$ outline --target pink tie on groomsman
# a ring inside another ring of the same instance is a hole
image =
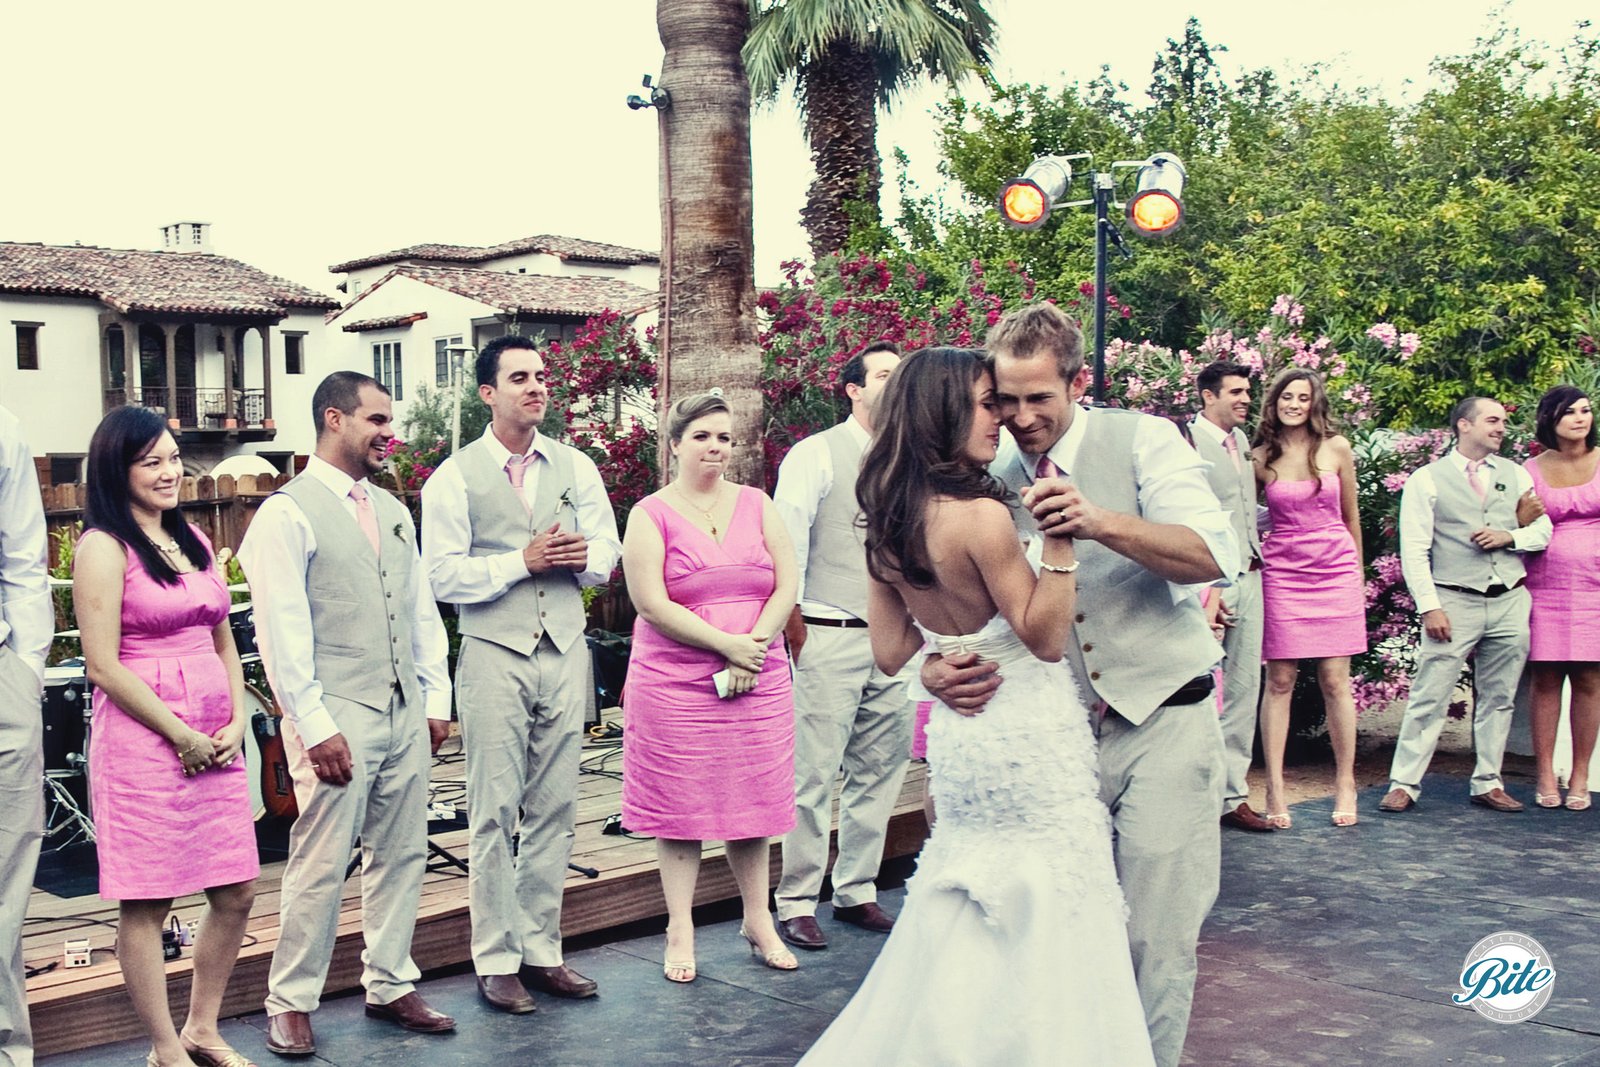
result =
[[[1237,441],[1232,432],[1229,432],[1224,439],[1224,447],[1230,458],[1236,471],[1240,469],[1240,455]]]
[[[1486,500],[1487,494],[1487,489],[1479,476],[1479,471],[1486,465],[1484,460],[1468,460],[1466,466],[1466,472],[1468,484],[1482,500]]]
[[[379,536],[374,507],[367,489],[360,483],[353,484],[348,494],[351,499],[355,501],[358,523],[370,544],[375,554],[379,554]]]
[[[1037,465],[1034,477],[1034,481],[1061,476],[1060,468],[1046,455],[1041,457]]]
[[[527,470],[538,457],[538,453],[534,452],[521,456],[512,456],[508,458],[505,468],[509,481],[524,507],[531,512],[531,505],[526,498],[524,487]]]

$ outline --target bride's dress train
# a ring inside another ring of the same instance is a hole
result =
[[[930,646],[943,653],[972,652],[1000,663],[1005,682],[981,714],[967,718],[935,703],[927,728],[928,755],[938,824],[921,854],[895,929],[853,1000],[801,1061],[802,1067],[942,1067],[1136,1067],[1153,1062],[1126,939],[1124,902],[1113,866],[1110,817],[1098,795],[1095,740],[1069,667],[1036,660],[1001,617],[994,618],[978,634],[955,637],[926,633]]]

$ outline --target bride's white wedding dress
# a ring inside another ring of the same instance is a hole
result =
[[[954,637],[926,632],[931,652],[974,652],[1001,665],[1004,683],[980,715],[962,716],[936,702],[927,726],[928,758],[937,810],[936,828],[924,847],[894,930],[854,998],[801,1061],[801,1067],[942,1067],[1073,1067],[1133,1067],[1153,1063],[1144,1016],[1136,989],[1125,928],[1126,909],[1113,865],[1110,817],[1098,794],[1096,742],[1069,666],[1038,661],[998,615],[976,634]]]

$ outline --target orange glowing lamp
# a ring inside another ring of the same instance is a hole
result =
[[[1127,220],[1134,231],[1145,237],[1167,236],[1180,228],[1184,220],[1182,195],[1187,172],[1177,157],[1169,153],[1158,153],[1139,169],[1136,179],[1136,192],[1126,205]]]
[[[1067,157],[1045,156],[1036,159],[1029,165],[1023,176],[1009,180],[1001,188],[997,204],[1003,222],[1013,228],[1027,230],[1037,229],[1049,219],[1053,207],[1065,194],[1072,177],[1072,166]]]

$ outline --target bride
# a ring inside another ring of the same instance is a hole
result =
[[[1060,662],[1074,615],[1076,566],[1071,538],[1047,536],[1037,579],[1025,559],[1002,487],[985,469],[995,455],[1000,428],[992,376],[980,351],[933,347],[908,356],[890,379],[875,416],[878,431],[863,461],[857,496],[866,515],[872,648],[879,668],[894,674],[919,652],[972,652],[999,663],[1006,682],[981,713],[966,717],[936,702],[927,725],[928,757],[939,814],[893,933],[852,1001],[801,1061],[803,1067],[842,1065],[1136,1065],[1153,1063],[1128,949],[1125,908],[1113,866],[1110,818],[1098,796],[1095,743],[1069,668]]]

